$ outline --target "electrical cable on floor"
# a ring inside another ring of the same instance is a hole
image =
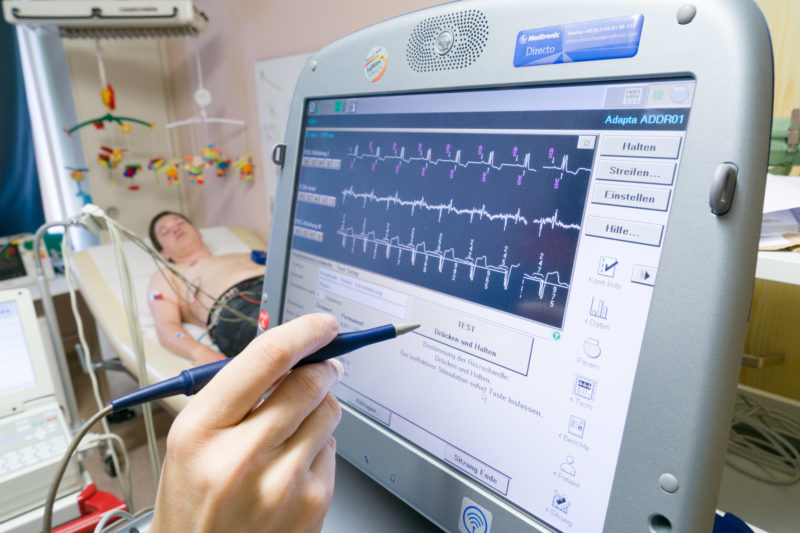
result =
[[[791,485],[800,481],[800,452],[789,438],[800,442],[800,422],[784,413],[763,407],[755,398],[740,391],[737,395],[729,441],[726,462],[730,467],[746,475],[763,482],[776,485]]]

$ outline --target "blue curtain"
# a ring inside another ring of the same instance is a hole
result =
[[[36,166],[29,116],[19,55],[15,28],[0,17],[0,67],[4,71],[0,77],[0,237],[20,233],[33,233],[45,221]]]

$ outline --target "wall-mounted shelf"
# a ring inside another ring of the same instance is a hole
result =
[[[755,278],[796,285],[800,285],[800,254],[791,252],[780,251],[772,252],[762,251],[758,253],[758,258]]]

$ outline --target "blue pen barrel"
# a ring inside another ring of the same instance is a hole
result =
[[[295,365],[295,368],[304,365],[324,361],[331,358],[339,356],[364,346],[396,337],[396,330],[394,326],[390,324],[366,330],[339,334],[333,341],[316,352],[304,358]]]
[[[231,359],[222,360],[182,371],[178,376],[151,385],[125,395],[110,402],[114,412],[154,400],[181,394],[188,396],[195,394],[205,386]],[[326,346],[300,360],[293,368],[330,359],[371,344],[394,338],[398,335],[398,331],[394,325],[390,324],[366,330],[339,334]],[[402,332],[410,331],[419,325],[411,325],[411,328],[405,327]]]
[[[185,370],[177,376],[132,392],[110,401],[114,411],[116,411],[150,401],[180,394],[193,395],[205,386],[231,359],[226,359],[216,362]]]

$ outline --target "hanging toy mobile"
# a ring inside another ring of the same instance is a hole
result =
[[[194,94],[194,99],[199,111],[197,115],[178,121],[166,124],[165,129],[187,126],[199,124],[206,126],[206,134],[208,124],[223,124],[235,126],[244,129],[246,125],[245,121],[220,117],[213,117],[208,115],[207,110],[212,101],[212,93],[203,86],[202,69],[198,52],[195,49],[195,58],[198,86]],[[204,184],[202,173],[205,168],[217,167],[216,175],[220,178],[225,178],[232,165],[232,159],[223,157],[221,151],[212,144],[208,144],[205,148],[201,148],[201,156],[183,156],[186,163],[183,168],[190,174],[190,183]],[[249,166],[252,168],[252,161]]]
[[[132,117],[111,115],[111,111],[115,110],[115,99],[113,87],[107,83],[105,87],[101,92],[101,98],[108,112],[105,115],[84,121],[70,128],[65,130],[68,135],[88,125],[94,125],[96,129],[101,130],[105,128],[105,123],[110,122],[118,124],[121,132],[126,135],[132,131],[132,122],[146,126],[152,130],[156,124]]]
[[[105,122],[114,123],[118,124],[122,133],[127,134],[132,131],[132,123],[140,124],[152,129],[156,126],[154,123],[132,117],[120,116],[113,115],[111,112],[116,109],[116,102],[114,89],[111,84],[107,82],[104,64],[100,53],[99,42],[96,46],[96,54],[102,90],[100,92],[101,100],[107,112],[105,115],[84,121],[77,124],[70,128],[65,130],[68,135],[89,125],[94,125],[96,129],[100,130],[105,128]]]

